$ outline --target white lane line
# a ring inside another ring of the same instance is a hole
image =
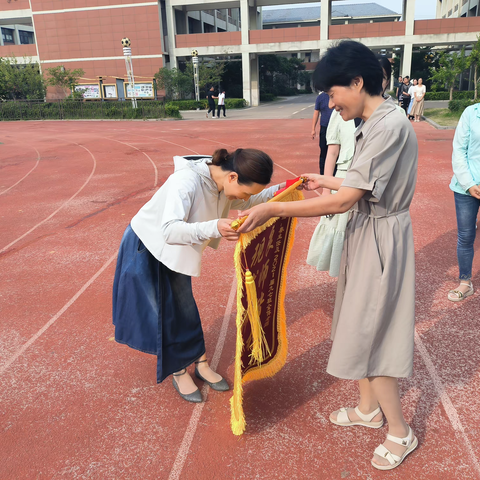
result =
[[[154,169],[155,174],[154,177],[154,185],[152,186],[156,187],[158,182],[158,170],[155,164],[148,154],[144,152],[135,146],[125,142],[121,142],[121,141],[108,137],[103,137],[106,139],[117,142],[121,144],[126,145],[138,151],[147,157],[148,159],[151,163]]]
[[[179,479],[190,449],[191,444],[195,435],[202,412],[205,405],[205,401],[195,405],[188,426],[186,430],[176,458],[171,470],[168,480],[175,480]],[[237,285],[236,278],[234,277],[221,329],[213,357],[211,363],[211,368],[215,371],[218,365],[224,346],[229,322],[232,312],[234,302],[236,295],[236,287]],[[206,383],[202,389],[202,396],[207,399],[209,388]]]
[[[423,361],[426,366],[435,388],[450,422],[457,437],[459,437],[464,442],[468,455],[471,459],[478,474],[480,475],[480,466],[474,450],[470,442],[463,426],[459,418],[457,411],[448,395],[429,354],[417,331],[415,331],[415,343],[418,351]]]
[[[31,172],[36,169],[38,165],[41,158],[40,154],[36,148],[34,147],[30,147],[32,148],[36,151],[37,155],[37,160],[35,164],[31,170],[23,177],[14,184],[1,192],[0,193],[1,196],[13,188],[17,185],[27,177],[29,176]]]
[[[50,219],[55,215],[70,202],[82,191],[89,182],[94,174],[96,167],[96,160],[94,156],[91,151],[82,145],[72,142],[76,145],[84,149],[89,153],[93,160],[93,167],[91,172],[88,178],[76,193],[65,202],[56,210],[50,215],[46,218],[37,224],[28,231],[6,246],[2,249],[0,251],[2,253],[29,234],[35,230]]]
[[[133,132],[129,132],[130,135],[139,136],[156,140],[160,140],[160,141],[164,142],[183,148],[198,155],[202,155],[196,151],[179,144],[166,140],[161,138],[148,136],[140,134],[135,133]],[[188,139],[192,140],[191,138]]]
[[[109,258],[106,263],[102,266],[62,308],[35,334],[21,347],[0,367],[0,375],[4,373],[37,339],[50,327],[59,319],[62,315],[84,292],[103,272],[115,259],[117,255],[117,252]]]

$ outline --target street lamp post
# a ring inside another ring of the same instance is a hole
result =
[[[199,82],[199,66],[198,51],[194,50],[190,53],[192,53],[192,58],[194,77],[195,97],[196,101],[200,101]]]
[[[135,84],[133,70],[133,66],[131,56],[131,43],[129,38],[126,37],[122,39],[123,52],[125,59],[126,69],[127,73],[128,83],[130,87],[132,95],[132,107],[137,109],[137,101],[135,95]],[[127,91],[128,94],[128,88]]]

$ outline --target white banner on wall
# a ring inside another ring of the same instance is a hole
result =
[[[83,84],[79,85],[75,85],[75,91],[78,92],[82,92],[84,100],[85,99],[101,99],[101,95],[100,86],[99,84]]]
[[[125,84],[126,96],[128,98],[154,98],[153,82],[148,83],[135,83],[133,91],[132,87],[127,83]]]

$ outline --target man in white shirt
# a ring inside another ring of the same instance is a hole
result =
[[[220,114],[221,108],[223,111],[223,117],[226,117],[225,102],[225,90],[222,89],[218,96],[218,101],[217,118],[220,118]]]

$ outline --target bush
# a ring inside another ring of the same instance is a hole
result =
[[[260,96],[260,101],[267,102],[274,101],[277,97],[272,93],[262,93],[261,91]]]
[[[449,92],[427,92],[425,95],[425,101],[434,100],[449,100],[450,96],[449,97]],[[474,91],[453,91],[453,100],[470,99],[474,99]]]
[[[178,105],[167,104],[165,107],[165,112],[166,116],[178,118],[182,118],[181,117]]]
[[[474,104],[479,102],[479,100],[476,101],[467,99],[456,99],[449,102],[448,107],[451,112],[463,112],[464,109]]]
[[[177,106],[179,110],[195,110],[199,109],[203,110],[208,108],[208,103],[206,99],[203,99],[199,101],[193,100],[176,100],[168,102],[167,105],[173,105]],[[247,103],[243,98],[226,98],[225,103],[226,109],[244,108]],[[217,106],[217,99],[215,103]]]
[[[63,101],[47,102],[41,101],[12,101],[0,102],[0,120],[32,120],[55,119],[134,119],[151,118],[180,117],[178,107],[167,109],[162,101],[148,100],[137,100],[137,109],[133,109],[131,101],[86,101],[69,98]]]

